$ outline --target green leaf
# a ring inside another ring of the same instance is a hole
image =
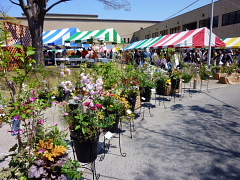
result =
[[[16,144],[8,150],[10,151],[8,152],[15,151],[17,149],[18,145]]]
[[[22,45],[14,44],[14,46],[22,50],[23,50],[23,46]]]
[[[16,54],[13,56],[18,56],[22,57],[23,55],[19,53],[14,53]]]
[[[29,55],[27,56],[35,54],[35,51],[31,50],[27,51],[27,55]]]

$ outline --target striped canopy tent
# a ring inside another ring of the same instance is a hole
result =
[[[223,42],[226,43],[226,47],[224,48],[229,49],[240,49],[240,37],[236,37],[232,38],[229,38],[223,39]]]
[[[160,40],[161,38],[162,40],[163,36],[159,37],[157,37],[149,39],[147,39],[142,42],[135,47],[135,49],[145,49],[150,47]]]
[[[46,46],[50,46],[48,47],[55,46],[64,46],[62,45],[69,46],[75,46],[78,44],[65,44],[65,40],[67,39],[78,32],[79,32],[79,29],[74,27],[75,28],[70,28],[62,29],[47,31],[43,32],[43,45]]]
[[[141,41],[137,41],[132,43],[127,47],[123,50],[127,51],[129,50],[136,49],[134,48],[140,44],[146,40],[139,40]]]
[[[210,30],[205,27],[198,29],[180,32],[179,33],[171,34],[163,36],[160,40],[151,46],[150,45],[150,49],[172,48],[207,48],[209,45],[209,40]],[[212,32],[211,39],[212,39],[211,43],[211,47],[225,47],[226,45],[222,40],[213,33]]]
[[[85,44],[91,43],[96,41],[105,42],[118,43],[122,43],[122,40],[120,36],[116,30],[112,28],[108,28],[110,29],[97,30],[91,31],[86,31],[78,32],[69,38],[65,40],[65,43],[87,43]]]

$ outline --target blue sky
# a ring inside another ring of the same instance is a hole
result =
[[[50,11],[48,13],[73,14],[85,14],[98,15],[100,19],[111,19],[134,20],[148,20],[161,21],[165,20],[171,16],[185,8],[187,9],[174,16],[182,14],[206,5],[211,4],[212,0],[152,0],[128,0],[131,5],[131,11],[117,10],[105,10],[103,4],[96,0],[72,0],[66,3],[62,3],[56,6]],[[1,0],[0,6],[6,8],[10,8],[7,13],[11,16],[20,17],[22,12],[21,8],[18,6],[13,4],[8,0]],[[57,1],[58,0],[49,0],[48,6]],[[194,4],[187,8],[186,7],[193,3]],[[12,0],[16,2],[19,0]],[[193,2],[198,1],[195,3]]]

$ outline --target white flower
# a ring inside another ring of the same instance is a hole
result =
[[[132,114],[132,111],[128,109],[126,112],[128,113],[126,114],[130,114],[128,115]]]

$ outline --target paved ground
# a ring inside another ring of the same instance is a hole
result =
[[[191,98],[187,91],[182,98],[175,97],[175,103],[173,96],[170,100],[165,97],[165,108],[162,101],[159,103],[164,97],[156,97],[156,101],[153,93],[151,104],[157,106],[150,109],[154,116],[150,117],[149,111],[145,107],[144,117],[142,112],[139,117],[135,119],[135,130],[132,138],[130,137],[129,124],[128,122],[123,123],[123,132],[121,135],[121,142],[122,152],[126,153],[126,157],[122,157],[120,153],[118,133],[110,142],[110,148],[103,161],[99,161],[101,155],[101,151],[96,161],[96,170],[102,180],[209,180],[240,180],[240,150],[239,146],[240,138],[240,108],[239,104],[240,100],[240,85],[230,85],[218,84],[216,80],[211,80],[209,84],[209,89],[207,92],[207,81],[203,81],[202,91],[194,91]],[[7,125],[4,125],[0,130],[0,154],[6,154],[8,149],[15,141],[13,137],[6,133]],[[91,174],[86,173],[86,179],[92,179]],[[0,163],[0,168],[6,165],[7,161]],[[51,117],[51,113],[47,112],[47,116]],[[136,110],[137,114],[140,110]],[[144,108],[140,111],[143,112]]]

